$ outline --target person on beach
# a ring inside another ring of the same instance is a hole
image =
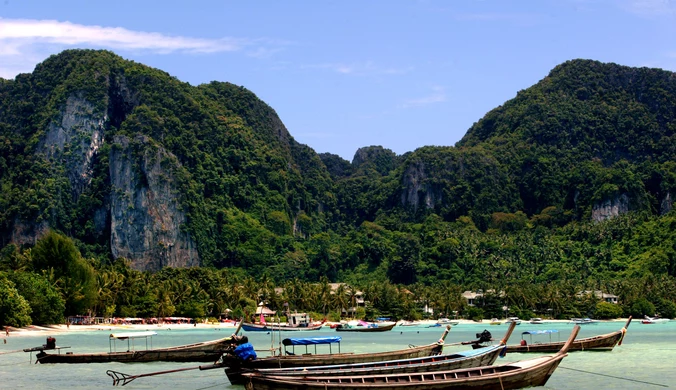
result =
[[[5,334],[8,338],[10,336],[9,332],[9,328],[7,325],[5,328]]]

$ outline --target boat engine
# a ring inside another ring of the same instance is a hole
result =
[[[47,337],[46,342],[45,346],[44,344],[44,349],[55,349],[56,347],[56,342],[55,338],[51,337]]]
[[[492,340],[492,335],[488,330],[484,330],[484,331],[480,333],[476,333],[477,341],[479,343],[488,342]]]

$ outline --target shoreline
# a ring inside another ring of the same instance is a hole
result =
[[[94,331],[104,331],[108,332],[131,331],[174,330],[201,329],[209,329],[229,331],[233,331],[238,327],[232,323],[198,323],[196,324],[135,324],[119,325],[115,324],[73,325],[58,324],[41,326],[33,325],[22,328],[9,327],[10,331],[8,336],[4,335],[0,338],[8,339],[14,337],[44,336],[50,334],[65,334],[73,332]],[[490,318],[480,322],[463,319],[459,319],[456,326],[469,325],[490,325]],[[422,320],[418,321],[414,321],[416,325],[408,326],[412,328],[427,326],[436,324],[437,320]],[[568,324],[571,320],[544,320],[544,325],[551,324]],[[603,320],[599,320],[599,322],[626,322],[629,318],[619,318],[621,319]],[[522,320],[521,325],[529,325],[528,320]],[[505,325],[506,319],[500,319],[501,325]],[[398,327],[404,321],[398,321]],[[334,322],[327,322],[326,327]]]

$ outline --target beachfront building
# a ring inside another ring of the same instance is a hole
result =
[[[270,309],[266,306],[265,306],[264,302],[260,302],[256,310],[255,314],[257,318],[274,316],[276,313],[276,311]]]
[[[607,293],[600,290],[589,291],[588,289],[577,294],[577,297],[582,298],[586,296],[593,296],[597,299],[605,302],[614,304],[618,304],[619,297],[613,294]]]
[[[478,302],[483,296],[483,292],[479,291],[480,292],[475,292],[467,290],[468,291],[466,291],[462,293],[462,297],[467,301],[468,306],[475,306]]]

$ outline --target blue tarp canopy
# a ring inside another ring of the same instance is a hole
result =
[[[293,345],[312,345],[323,344],[340,343],[343,337],[320,337],[316,338],[287,338],[282,340],[282,344],[286,346]]]
[[[560,331],[556,330],[534,330],[532,331],[528,331],[522,332],[522,335],[528,334],[529,335],[549,334],[553,333],[557,333]]]
[[[390,319],[390,317],[379,317],[375,320],[380,321],[389,321]]]

